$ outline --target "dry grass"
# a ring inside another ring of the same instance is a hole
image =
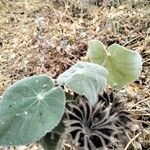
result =
[[[0,76],[0,94],[4,91],[6,87],[22,77],[43,73],[56,77],[79,59],[85,60],[85,53],[87,49],[87,41],[91,39],[98,39],[102,41],[107,45],[116,42],[140,53],[143,58],[143,70],[139,79],[134,83],[127,86],[118,93],[123,97],[129,100],[129,111],[133,112],[133,115],[136,121],[132,128],[134,129],[134,134],[131,135],[127,133],[128,140],[124,146],[124,150],[142,150],[141,146],[148,143],[150,147],[150,124],[149,120],[150,110],[150,20],[149,22],[150,11],[148,1],[144,1],[132,8],[131,5],[125,4],[121,5],[116,8],[112,7],[110,10],[107,6],[98,7],[91,5],[85,5],[65,3],[48,0],[43,1],[39,0],[1,0],[0,3]],[[21,146],[21,149],[39,149],[35,146],[27,148]]]

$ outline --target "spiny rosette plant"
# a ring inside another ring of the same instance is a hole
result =
[[[134,52],[116,44],[111,45],[107,50],[101,42],[96,40],[89,41],[89,48],[87,54],[91,62],[78,62],[63,73],[59,75],[57,79],[53,79],[46,75],[36,75],[22,79],[7,88],[1,97],[0,104],[0,146],[9,146],[26,145],[37,142],[41,144],[45,150],[62,150],[63,148],[64,141],[66,141],[77,150],[88,150],[105,149],[116,145],[121,139],[122,134],[128,129],[128,122],[131,122],[130,114],[125,111],[126,109],[123,101],[113,97],[113,94],[107,91],[107,85],[109,84],[114,88],[118,89],[137,79],[142,69],[142,60],[140,55],[136,52]]]
[[[93,107],[85,97],[81,97],[79,98],[79,102],[77,105],[76,103],[72,104],[68,103],[67,105],[66,112],[66,118],[67,118],[64,122],[66,127],[66,131],[65,132],[68,136],[68,138],[70,142],[76,149],[81,150],[85,149],[86,150],[95,150],[100,149],[104,150],[110,146],[113,145],[121,139],[121,135],[124,133],[124,129],[128,129],[127,125],[131,120],[130,115],[129,113],[125,111],[125,107],[124,102],[120,101],[118,98],[114,97],[112,92],[104,92],[104,93],[98,96],[98,101]],[[119,137],[120,139],[117,138]]]

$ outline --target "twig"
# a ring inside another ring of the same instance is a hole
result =
[[[124,149],[125,150],[127,150],[130,145],[134,140],[140,136],[141,132],[139,133],[132,138],[128,143]]]
[[[141,103],[145,102],[149,100],[150,100],[150,97],[147,98],[138,102],[130,107],[129,110],[134,107]]]
[[[133,120],[136,122],[144,123],[148,125],[150,125],[150,122],[149,121],[137,120]]]
[[[124,44],[122,45],[125,46],[126,46],[140,38],[141,38],[141,35],[138,36],[132,39]]]

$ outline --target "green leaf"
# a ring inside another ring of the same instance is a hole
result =
[[[81,95],[84,95],[91,103],[93,106],[97,101],[99,91],[100,93],[104,89],[107,83],[107,79],[108,71],[102,66],[96,64],[83,62],[79,62],[73,66],[69,69],[60,75],[57,80],[58,84],[63,85],[65,85],[71,89],[75,92]]]
[[[36,76],[29,77],[16,82],[16,83],[9,87],[5,92],[2,97],[2,101],[0,103],[0,145],[6,146],[15,145],[24,145],[32,143],[40,139],[48,132],[49,132],[57,126],[61,119],[64,113],[65,105],[65,95],[63,91],[60,87],[54,87],[54,83],[53,83],[52,79],[45,75],[34,75]]]
[[[108,69],[109,73],[109,80],[111,84],[117,88],[120,88],[129,83],[137,79],[141,72],[142,68],[142,60],[141,56],[137,52],[129,50],[117,44],[114,44],[108,47],[108,51],[110,55],[110,56],[107,57],[107,60],[104,66]]]
[[[43,148],[45,150],[62,150],[62,146],[63,144],[61,138],[62,137],[58,134],[54,133],[49,133],[45,135],[39,142]]]
[[[106,53],[106,49],[105,45],[101,42],[97,40],[92,40],[88,42],[88,48],[87,55],[90,56],[90,60],[95,63],[100,64],[102,64],[104,61],[107,54]]]
[[[108,75],[109,82],[111,85],[117,88],[120,88],[137,79],[141,72],[142,68],[142,60],[141,56],[137,52],[129,50],[117,44],[114,44],[108,47],[108,51],[106,51],[102,43],[100,42],[101,44],[97,44],[100,43],[97,41],[91,41],[89,45],[88,55],[91,61],[98,64],[103,65],[109,72],[109,77]],[[101,45],[101,49],[100,46],[95,46],[96,45]],[[91,46],[92,44],[93,46]]]

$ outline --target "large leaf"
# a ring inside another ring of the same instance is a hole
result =
[[[40,76],[34,75],[36,76],[29,77],[21,80],[17,82],[6,90],[2,97],[2,101],[0,103],[0,145],[23,145],[32,143],[38,140],[46,134],[46,133],[51,131],[54,127],[58,125],[64,113],[65,105],[65,95],[63,91],[60,87],[54,87],[54,83],[53,83],[52,79],[47,76],[43,75],[38,75]]]
[[[142,60],[141,56],[137,52],[129,50],[117,44],[112,44],[114,45],[109,46],[107,51],[103,48],[100,49],[100,46],[97,46],[97,51],[95,50],[96,48],[95,46],[92,50],[92,48],[89,48],[88,53],[88,55],[91,61],[95,63],[103,65],[109,72],[109,81],[111,85],[117,88],[120,88],[129,83],[137,79],[142,69]],[[92,44],[95,45],[97,44],[97,41],[92,41]],[[89,47],[92,47],[90,44]],[[106,53],[106,57],[105,55]],[[97,52],[98,51],[100,52]]]
[[[108,71],[102,66],[95,64],[91,63],[79,62],[73,66],[58,77],[57,82],[61,85],[65,85],[72,89],[75,92],[81,95],[84,95],[91,103],[93,105],[96,103],[98,94],[100,92],[104,89],[107,83],[107,79]]]

